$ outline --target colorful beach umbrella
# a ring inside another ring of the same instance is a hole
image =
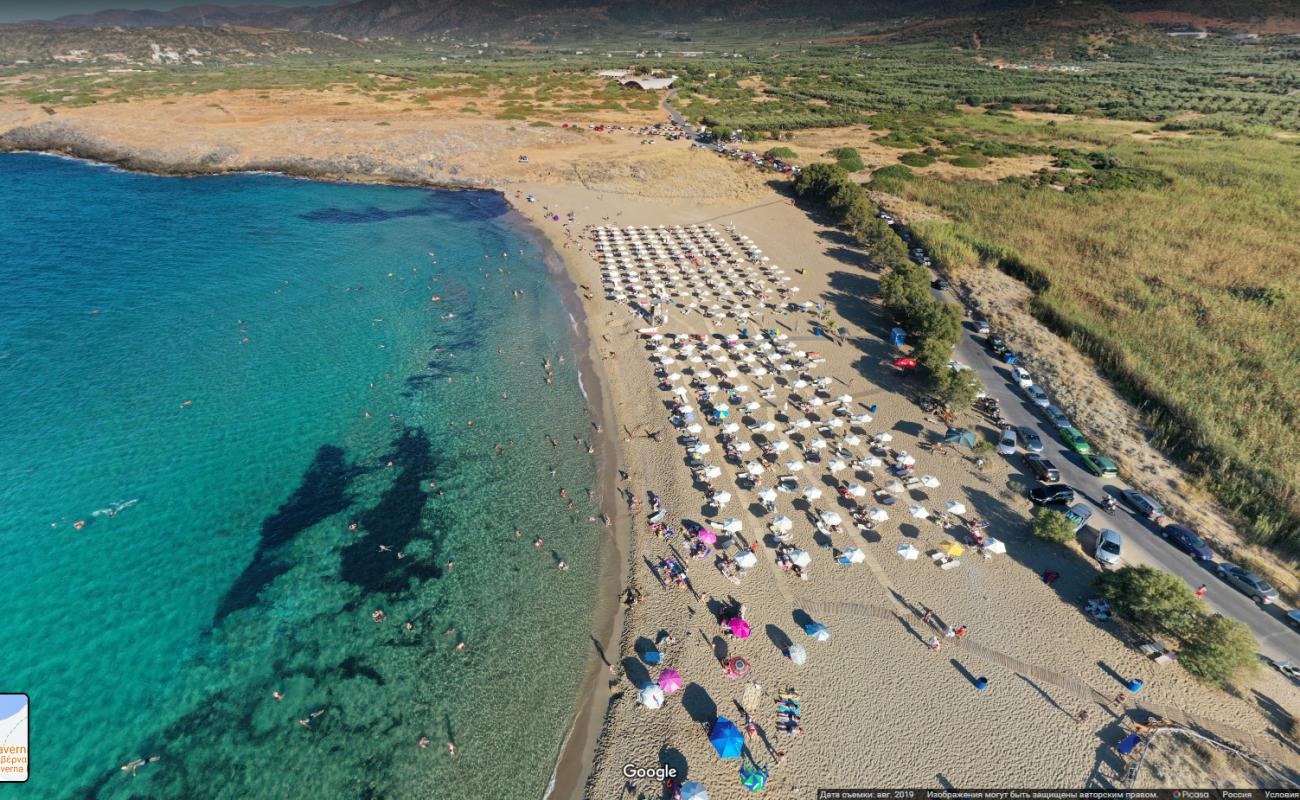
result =
[[[659,673],[658,684],[664,694],[670,694],[679,690],[682,686],[682,680],[680,675],[676,670],[666,669]]]
[[[638,702],[649,709],[658,709],[664,704],[664,691],[656,684],[651,683],[642,688],[638,696]]]
[[[752,792],[762,791],[765,787],[768,774],[766,770],[753,766],[746,766],[741,769],[739,773],[742,785],[748,790]]]
[[[711,730],[709,739],[719,757],[724,759],[739,758],[744,748],[744,736],[734,723],[724,717],[719,717],[714,723]]]
[[[804,626],[805,632],[811,637],[818,641],[825,641],[830,638],[830,632],[826,625],[818,622],[810,622]]]
[[[681,800],[710,800],[705,787],[697,781],[688,781],[682,785],[680,796]]]
[[[749,623],[740,617],[735,617],[729,620],[728,625],[732,633],[738,638],[748,638],[751,632]]]
[[[715,533],[709,529],[705,528],[701,528],[697,535],[700,540],[706,544],[712,545],[716,543],[717,537]]]

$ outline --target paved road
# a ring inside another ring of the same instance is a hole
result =
[[[1116,496],[1128,485],[1117,479],[1101,479],[1084,470],[1079,457],[1065,447],[1054,428],[1011,380],[1009,367],[992,357],[969,320],[955,350],[955,358],[973,368],[984,384],[988,393],[999,401],[1004,416],[1014,427],[1026,426],[1036,431],[1044,443],[1044,455],[1060,470],[1061,480],[1076,491],[1076,502],[1086,502],[1095,511],[1089,526],[1094,530],[1108,528],[1122,534],[1124,563],[1147,564],[1180,576],[1193,588],[1203,584],[1209,586],[1205,600],[1212,610],[1243,621],[1255,635],[1263,654],[1276,659],[1289,659],[1300,665],[1300,632],[1289,628],[1284,621],[1285,609],[1274,605],[1262,607],[1218,578],[1213,571],[1213,564],[1195,560],[1160,537],[1157,528],[1122,505],[1108,515],[1100,510],[1100,501],[1107,493]],[[1028,486],[1039,485],[1038,481],[1023,469],[1023,449],[1015,456],[993,456],[1008,459]],[[948,302],[959,302],[947,291],[934,291],[935,296]],[[1091,546],[1094,536],[1085,531],[1084,546]]]

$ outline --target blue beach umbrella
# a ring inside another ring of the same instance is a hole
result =
[[[660,663],[662,659],[662,654],[656,650],[649,650],[642,654],[643,659],[647,664],[656,665]]]
[[[697,781],[688,781],[681,786],[681,800],[708,800],[708,795],[704,786]]]
[[[740,769],[740,775],[742,786],[752,792],[757,792],[764,789],[768,774],[766,770],[755,766],[747,766]]]
[[[710,732],[710,741],[720,758],[726,759],[737,758],[741,756],[744,745],[744,737],[740,730],[729,720],[720,716],[715,722]]]
[[[829,629],[823,623],[813,622],[804,626],[805,632],[818,641],[826,641],[830,636]]]

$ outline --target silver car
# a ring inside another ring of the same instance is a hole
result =
[[[1238,590],[1251,597],[1256,603],[1269,604],[1276,601],[1279,595],[1277,590],[1261,577],[1238,566],[1227,562],[1222,562],[1217,565],[1216,571],[1220,578]]]
[[[1122,537],[1120,533],[1109,529],[1102,529],[1099,534],[1095,554],[1098,561],[1104,564],[1113,565],[1120,563],[1122,554]]]
[[[1049,405],[1044,412],[1050,423],[1058,429],[1071,426],[1072,424],[1068,416],[1058,407],[1053,405]]]
[[[1050,398],[1042,388],[1035,385],[1030,385],[1025,391],[1029,398],[1034,404],[1044,408],[1050,407],[1051,403]]]
[[[998,447],[998,452],[1003,455],[1015,455],[1017,448],[1017,435],[1015,429],[1008,428],[1003,431]]]

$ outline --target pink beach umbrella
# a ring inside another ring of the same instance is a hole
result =
[[[659,685],[664,693],[670,694],[678,690],[682,687],[682,680],[680,675],[676,670],[666,669],[660,672],[658,680]]]
[[[703,542],[710,545],[715,544],[717,540],[716,534],[707,528],[701,528],[698,534],[698,538]]]
[[[732,633],[738,638],[747,638],[750,634],[750,626],[747,621],[738,617],[736,617],[729,620],[729,626]]]

